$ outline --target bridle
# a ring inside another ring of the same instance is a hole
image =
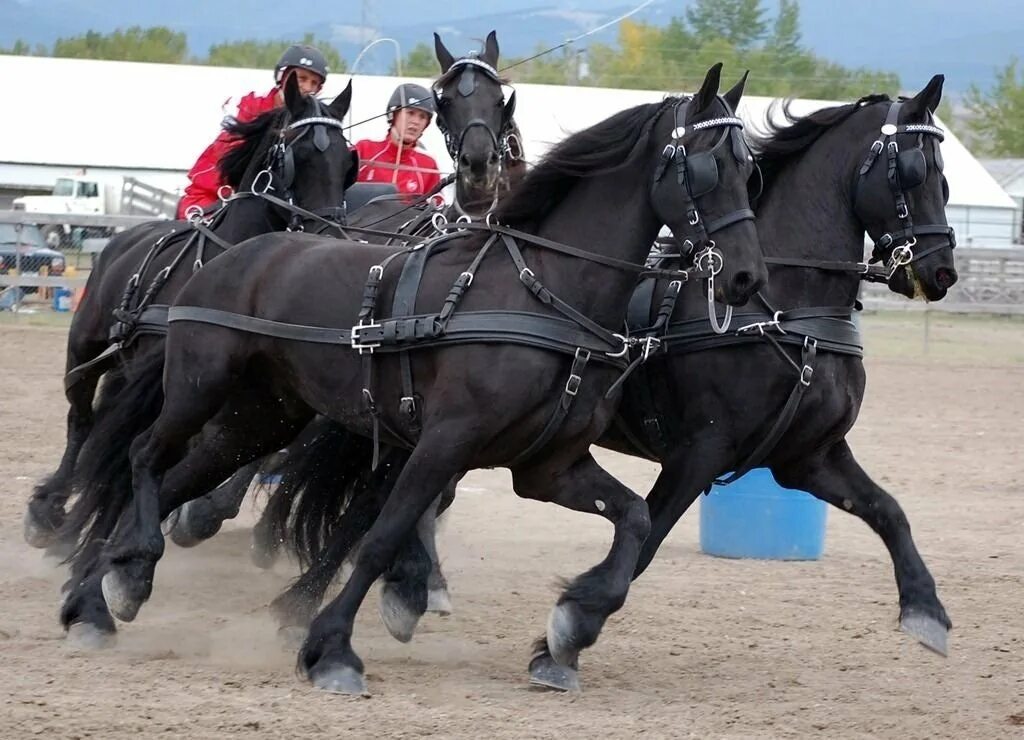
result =
[[[888,184],[894,200],[898,228],[883,234],[874,242],[870,263],[885,262],[888,278],[892,277],[898,269],[946,247],[954,248],[956,244],[954,229],[946,224],[915,225],[907,201],[907,192],[923,183],[927,175],[927,161],[923,149],[924,136],[933,137],[936,162],[941,171],[941,158],[939,154],[939,144],[944,138],[943,129],[930,124],[897,124],[903,101],[891,103],[880,131],[880,137],[873,142],[866,158],[860,168],[854,188],[854,206],[861,183],[884,152]],[[925,249],[915,251],[918,235],[942,235],[945,239]],[[917,134],[917,147],[901,151],[895,138],[901,134]]]
[[[332,143],[326,128],[344,129],[343,122],[327,114],[307,117],[290,123],[282,128],[277,140],[269,150],[266,167],[257,173],[251,185],[252,193],[291,213],[287,231],[304,231],[308,222],[319,223],[318,234],[327,228],[340,228],[346,223],[346,211],[344,203],[340,206],[330,206],[309,210],[295,204],[294,188],[296,169],[293,147],[306,136],[312,135],[314,145],[319,152],[326,152]],[[288,134],[293,131],[300,131],[289,140]],[[282,197],[271,195],[270,191],[280,192]],[[317,101],[322,113],[322,105]]]
[[[710,236],[728,227],[745,220],[754,220],[755,214],[749,207],[735,210],[707,224],[702,217],[698,199],[714,190],[719,185],[719,173],[715,154],[729,139],[736,161],[753,160],[742,137],[743,121],[736,116],[726,100],[719,95],[719,100],[725,108],[728,115],[687,125],[686,110],[691,98],[681,99],[674,104],[673,113],[675,125],[672,132],[672,142],[665,146],[655,171],[651,188],[652,193],[668,172],[671,164],[675,163],[676,181],[682,191],[687,213],[688,233],[682,236],[675,234],[682,256],[691,254],[698,270],[707,273],[709,317],[713,330],[720,334],[727,331],[731,321],[732,307],[727,306],[724,322],[720,324],[716,313],[714,295],[714,279],[724,266],[724,257]],[[710,150],[690,154],[682,142],[686,134],[716,128],[724,129],[715,144]],[[682,287],[673,285],[669,287],[677,292]]]
[[[473,53],[454,62],[451,67],[431,86],[437,112],[437,125],[444,138],[446,148],[454,163],[457,171],[461,164],[461,155],[466,135],[473,128],[482,128],[487,134],[499,158],[499,168],[504,169],[508,163],[521,159],[523,149],[521,140],[515,129],[513,118],[516,104],[516,94],[514,87],[504,104],[501,127],[496,133],[489,123],[478,117],[470,119],[457,137],[450,130],[444,116],[443,85],[458,74],[457,94],[463,98],[473,94],[478,85],[477,75],[480,74],[502,86],[511,86],[501,78],[496,69]]]

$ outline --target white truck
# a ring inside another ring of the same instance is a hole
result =
[[[51,194],[22,196],[13,200],[13,209],[34,213],[94,215],[139,215],[150,216],[155,219],[174,218],[180,193],[167,190],[127,177],[114,181],[85,176],[58,177]],[[87,230],[94,236],[110,235],[111,229],[93,227]],[[66,234],[76,225],[71,217],[68,224],[63,227]]]
[[[50,195],[32,195],[19,197],[13,201],[14,209],[42,213],[100,214],[110,215],[151,215],[155,218],[173,217],[180,193],[168,190],[128,177],[112,181],[83,176],[58,177]]]

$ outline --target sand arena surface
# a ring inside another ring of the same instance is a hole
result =
[[[0,737],[415,737],[756,737],[1024,737],[1024,465],[1020,458],[1024,403],[1024,322],[933,318],[926,357],[920,316],[867,317],[869,392],[851,443],[864,467],[902,503],[955,626],[948,660],[931,654],[895,629],[898,605],[889,557],[880,540],[857,519],[830,510],[825,558],[810,564],[711,559],[699,553],[696,509],[683,520],[582,663],[582,695],[554,695],[528,689],[525,672],[531,640],[542,632],[555,597],[554,578],[577,574],[605,556],[612,529],[601,519],[515,498],[504,470],[469,475],[439,537],[456,611],[451,617],[427,616],[409,646],[391,640],[376,616],[375,590],[361,613],[353,644],[366,662],[372,699],[349,699],[312,690],[294,674],[294,653],[280,647],[265,607],[296,572],[289,562],[262,573],[247,560],[251,507],[216,538],[193,551],[170,546],[157,572],[155,595],[107,653],[85,653],[66,646],[56,615],[63,570],[23,543],[20,520],[32,485],[55,467],[64,443],[61,379],[66,328],[32,326],[28,319],[0,322],[0,426],[3,430],[0,508]],[[635,490],[646,493],[657,475],[655,465],[601,452],[607,467]]]

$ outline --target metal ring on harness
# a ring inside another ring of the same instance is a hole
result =
[[[225,184],[220,186],[217,190],[216,194],[221,203],[225,204],[235,197],[235,190],[229,185]],[[225,195],[225,190],[228,194]]]
[[[620,351],[614,353],[610,352],[605,352],[605,355],[612,358],[618,358],[626,356],[632,343],[630,339],[618,333],[613,333],[612,336],[622,341],[624,345]]]
[[[204,217],[204,209],[200,206],[196,204],[192,204],[185,209],[184,214],[185,219],[194,225],[194,224],[201,223]]]
[[[909,264],[913,259],[913,253],[912,248],[916,245],[917,241],[915,237],[911,237],[906,243],[898,247],[894,248],[890,259],[889,278],[891,278],[899,268]]]
[[[259,193],[264,194],[272,189],[273,179],[273,173],[268,169],[264,169],[257,174],[253,181],[251,189],[253,193]],[[266,187],[259,189],[260,178],[266,174],[267,179]]]

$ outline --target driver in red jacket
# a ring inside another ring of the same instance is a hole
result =
[[[288,75],[295,75],[300,91],[306,95],[315,95],[320,91],[327,77],[328,69],[326,59],[320,51],[309,45],[292,45],[284,52],[274,68],[275,87],[262,96],[251,91],[238,101],[236,112],[225,120],[249,121],[274,108],[284,104],[283,87]],[[235,143],[226,131],[222,131],[213,143],[206,148],[188,173],[189,183],[178,205],[177,218],[183,218],[188,207],[195,205],[205,209],[219,201],[218,192],[223,184],[218,167],[219,160]]]
[[[436,161],[424,151],[419,143],[420,138],[431,122],[435,109],[433,95],[422,86],[411,83],[406,83],[398,86],[392,94],[386,110],[389,127],[387,135],[380,141],[365,139],[356,143],[355,148],[359,156],[360,166],[357,181],[363,182],[393,183],[399,193],[408,196],[422,195],[431,191],[440,181],[440,175]]]

